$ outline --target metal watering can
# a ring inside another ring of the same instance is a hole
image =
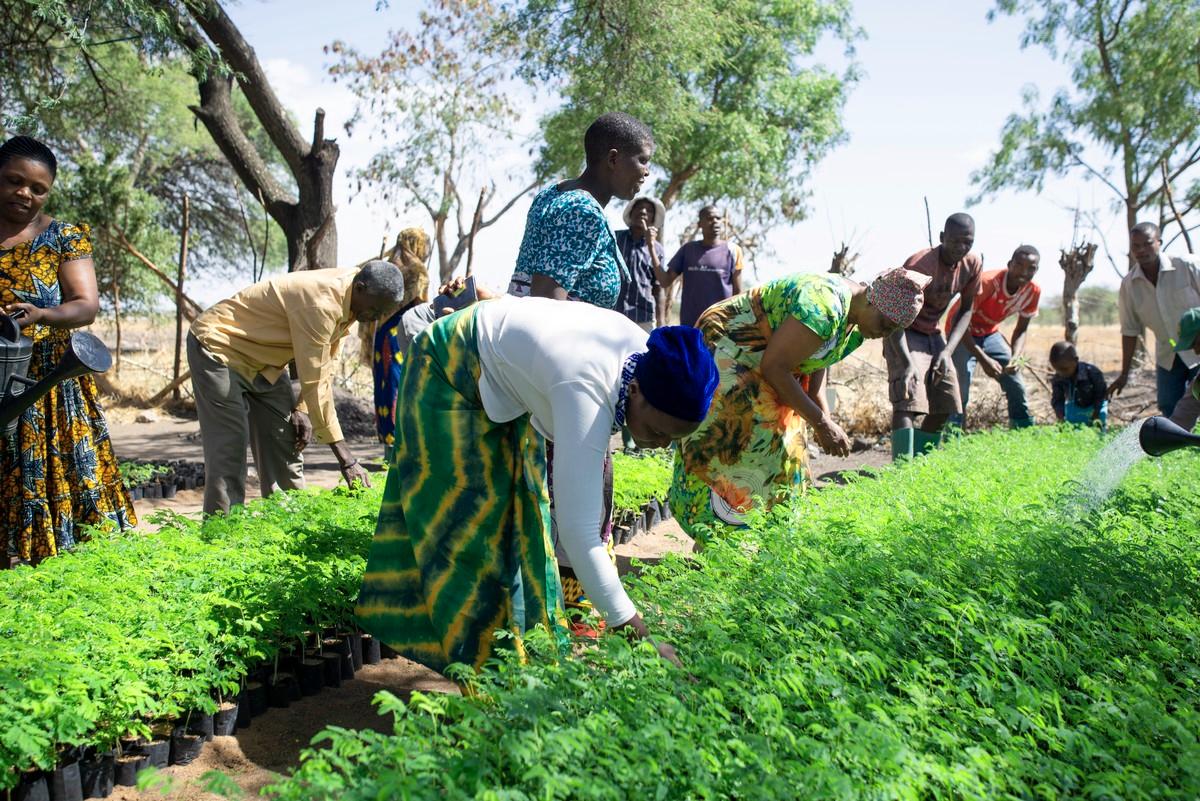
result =
[[[1139,432],[1139,444],[1143,451],[1149,455],[1157,457],[1169,452],[1186,447],[1200,446],[1200,436],[1195,435],[1172,422],[1167,417],[1155,416],[1147,419],[1143,424]]]
[[[104,372],[111,366],[112,358],[102,341],[91,333],[75,332],[71,334],[67,351],[53,370],[38,381],[27,378],[27,372],[33,350],[32,339],[22,335],[16,318],[0,312],[0,436],[10,437],[15,433],[17,421],[21,414],[61,382],[93,372]]]

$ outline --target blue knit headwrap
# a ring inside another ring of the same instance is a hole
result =
[[[688,326],[667,326],[652,330],[647,345],[648,351],[636,364],[635,375],[642,393],[650,404],[657,409],[679,419],[695,422],[704,421],[719,379],[715,362],[707,347],[699,330]]]

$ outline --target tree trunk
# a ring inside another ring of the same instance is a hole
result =
[[[182,221],[176,290],[176,329],[173,371],[173,381],[178,384],[181,373],[182,351],[184,332],[184,307],[183,290],[186,273],[190,228],[190,198],[185,192],[182,203]],[[177,387],[173,392],[173,400],[178,402],[181,396]]]
[[[452,275],[454,267],[447,249],[446,236],[447,215],[433,216],[434,236],[437,246],[439,266],[439,280],[443,284],[449,281]]]
[[[1071,250],[1061,250],[1059,263],[1064,272],[1064,281],[1062,298],[1064,326],[1064,338],[1073,343],[1077,342],[1079,322],[1078,297],[1078,290],[1094,267],[1094,259],[1097,248],[1095,244],[1082,243]]]
[[[682,189],[688,180],[695,175],[699,168],[695,165],[689,165],[669,175],[667,187],[666,186],[660,199],[666,209],[670,210]]]
[[[335,140],[324,138],[325,111],[316,110],[312,140],[307,143],[274,93],[254,52],[216,0],[186,7],[188,16],[176,9],[175,20],[181,42],[195,54],[202,54],[210,66],[197,76],[201,103],[190,108],[204,125],[251,195],[260,198],[267,212],[283,230],[288,250],[289,270],[337,266],[337,230],[331,222],[334,212],[332,186],[340,150]],[[232,79],[216,71],[217,53],[233,72],[257,119],[287,166],[298,191],[294,195],[276,180],[270,169],[240,125],[232,101]]]

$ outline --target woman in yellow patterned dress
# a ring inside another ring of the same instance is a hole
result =
[[[81,537],[80,525],[111,525],[121,528],[136,526],[136,515],[121,480],[93,378],[87,376],[60,384],[20,416],[15,434],[7,439],[0,431],[0,567],[7,567],[10,555],[32,564],[73,546]],[[41,213],[56,176],[56,158],[44,144],[28,137],[13,137],[0,146],[0,309],[14,317],[35,344],[27,376],[36,380],[52,369],[66,350],[71,330],[90,324],[98,312],[98,293],[87,226],[68,224]]]
[[[879,276],[869,286],[830,274],[797,274],[772,281],[709,307],[696,322],[717,362],[720,381],[712,406],[698,430],[679,441],[668,498],[675,517],[687,534],[702,542],[711,532],[741,525],[741,514],[752,509],[756,495],[770,505],[786,498],[805,479],[807,430],[810,425],[820,446],[834,455],[849,453],[849,442],[844,432],[830,417],[817,391],[825,369],[854,351],[867,338],[879,338],[908,325],[920,310],[927,277],[898,268]]]

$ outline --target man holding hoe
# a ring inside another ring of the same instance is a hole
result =
[[[930,284],[925,288],[923,306],[913,323],[885,339],[883,349],[888,368],[889,396],[893,409],[893,429],[892,450],[894,459],[923,454],[940,442],[942,426],[952,414],[962,414],[962,407],[956,369],[951,356],[968,331],[979,289],[982,259],[970,250],[974,242],[975,226],[973,218],[963,212],[947,217],[938,247],[922,250],[909,257],[902,267],[932,277]],[[960,307],[945,340],[938,328],[938,322],[955,296],[960,296]]]

